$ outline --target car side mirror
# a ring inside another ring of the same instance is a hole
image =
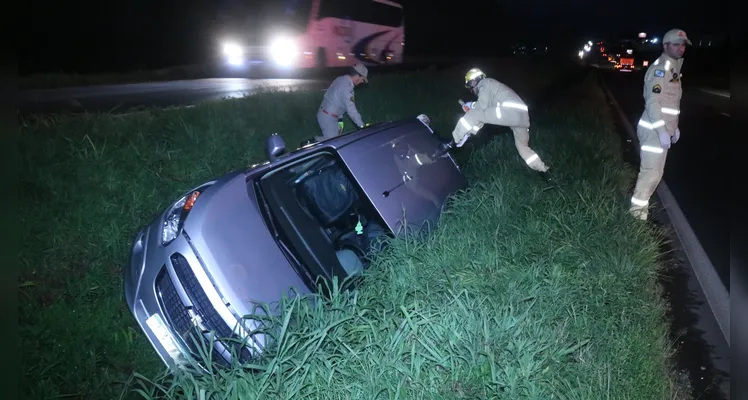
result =
[[[266,141],[265,152],[266,150],[266,156],[269,161],[274,161],[285,152],[286,146],[284,140],[278,133],[274,133],[268,137]]]
[[[431,126],[431,121],[429,117],[425,114],[419,114],[417,117],[418,120],[431,131],[432,135],[434,132]]]

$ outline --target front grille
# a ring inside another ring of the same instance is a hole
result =
[[[250,60],[265,60],[269,58],[269,49],[264,46],[245,46],[243,50],[243,56]]]
[[[224,366],[228,365],[230,358],[229,354],[222,355],[222,348],[240,355],[240,361],[248,361],[252,355],[247,348],[238,343],[221,339],[232,338],[239,341],[243,339],[232,333],[232,327],[225,323],[210,302],[189,266],[188,261],[180,254],[176,253],[171,256],[172,264],[179,280],[187,295],[192,303],[192,307],[186,306],[181,300],[167,270],[163,269],[156,282],[157,289],[161,295],[162,306],[165,311],[168,321],[172,327],[181,337],[184,343],[196,357],[201,360],[196,342],[201,343],[207,348],[210,343],[206,334],[212,332],[214,336],[213,362]],[[190,311],[201,318],[205,332],[201,332],[193,325]]]
[[[210,341],[199,331],[192,324],[188,309],[182,302],[179,296],[170,276],[165,267],[157,277],[156,284],[157,293],[159,293],[161,306],[165,313],[165,318],[172,329],[178,334],[181,341],[189,350],[196,359],[202,361],[200,348],[210,349]],[[227,365],[227,360],[223,357],[214,349],[211,356],[213,363],[217,365]]]

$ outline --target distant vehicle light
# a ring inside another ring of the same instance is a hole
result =
[[[645,67],[649,65],[649,62],[647,61],[643,61],[643,66],[645,66]]]

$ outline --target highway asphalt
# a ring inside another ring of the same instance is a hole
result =
[[[19,105],[20,113],[46,113],[66,111],[72,112],[81,111],[118,111],[122,112],[139,107],[157,107],[193,105],[199,102],[241,97],[263,90],[323,90],[330,82],[319,79],[257,79],[235,78],[211,78],[191,80],[125,84],[21,91]]]
[[[689,373],[694,395],[701,399],[730,399],[730,346],[721,329],[712,305],[707,298],[710,291],[717,292],[720,284],[704,282],[698,278],[704,273],[698,268],[715,268],[713,272],[725,287],[729,296],[731,259],[734,267],[745,267],[745,258],[730,252],[730,221],[736,217],[730,209],[732,178],[724,167],[730,161],[726,159],[726,149],[729,145],[723,138],[727,137],[730,120],[730,93],[709,88],[691,87],[684,79],[680,121],[681,139],[669,151],[664,177],[664,181],[708,258],[708,263],[691,260],[684,249],[678,245],[678,237],[673,237],[673,243],[662,251],[667,252],[665,276],[661,277],[666,299],[670,305],[671,333],[678,352],[676,357],[679,370]],[[643,109],[643,71],[627,72],[600,69],[600,75],[631,127],[635,129]],[[624,138],[627,144],[625,157],[632,163],[638,163],[637,146],[630,138]],[[660,213],[655,222],[674,232],[676,224],[668,217],[668,213]]]

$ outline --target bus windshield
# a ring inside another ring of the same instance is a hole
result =
[[[282,1],[269,1],[258,4],[256,10],[253,10],[261,20],[257,21],[258,25],[262,25],[266,31],[271,29],[274,30],[282,29],[284,31],[303,32],[307,29],[313,0],[284,0]]]
[[[313,0],[284,0],[280,1],[252,2],[246,4],[236,4],[223,11],[222,28],[233,36],[238,35],[249,37],[266,36],[270,32],[281,30],[288,33],[301,33],[306,31],[309,21]]]
[[[279,22],[280,24],[287,25],[301,31],[306,30],[309,20],[310,14],[312,7],[312,0],[282,0],[284,1],[272,2],[267,2],[268,4],[269,11],[272,15],[271,19]]]

